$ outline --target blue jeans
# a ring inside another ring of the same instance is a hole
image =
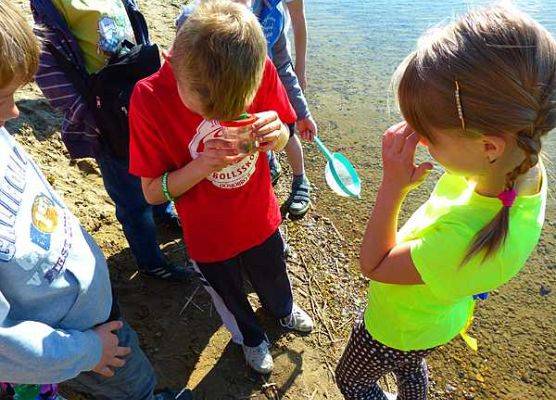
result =
[[[114,369],[115,375],[112,377],[106,378],[94,372],[84,372],[64,384],[77,392],[88,394],[99,400],[153,400],[156,383],[156,378],[151,363],[140,348],[136,332],[124,321],[124,327],[117,332],[119,340],[119,346],[131,348],[131,354],[125,358],[126,364],[121,368]]]
[[[129,174],[129,162],[114,156],[104,148],[96,158],[102,174],[104,185],[107,192],[115,204],[116,216],[122,227],[132,253],[140,269],[153,269],[167,266],[167,262],[158,244],[156,236],[156,228],[152,213],[160,215],[171,212],[172,206],[168,203],[154,207],[148,204],[144,197],[141,185],[140,178]]]

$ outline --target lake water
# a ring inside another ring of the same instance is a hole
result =
[[[398,118],[393,106],[392,95],[388,91],[390,78],[396,67],[414,47],[417,39],[426,29],[461,13],[474,6],[492,4],[492,2],[451,0],[440,1],[420,0],[378,0],[370,1],[348,0],[307,0],[306,5],[310,35],[309,58],[309,97],[317,115],[326,115],[330,120],[320,122],[324,138],[348,149],[370,135],[377,135]],[[556,36],[556,0],[516,1],[514,3],[537,19]],[[556,138],[549,138],[549,148],[556,148]]]

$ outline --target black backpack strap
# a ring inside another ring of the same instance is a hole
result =
[[[44,43],[46,47],[55,59],[61,69],[67,76],[72,83],[75,89],[84,99],[88,99],[89,93],[90,91],[87,79],[84,75],[67,56],[50,41],[46,40]]]
[[[148,31],[148,27],[145,19],[143,15],[140,11],[138,6],[134,0],[122,0],[133,29],[135,38],[137,44],[150,44],[150,40]]]

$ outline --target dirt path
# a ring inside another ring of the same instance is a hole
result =
[[[323,130],[322,135],[336,148],[350,155],[366,183],[364,196],[360,202],[339,199],[329,192],[322,178],[323,159],[312,148],[308,148],[309,176],[316,186],[313,209],[303,221],[285,223],[283,227],[292,250],[289,262],[293,287],[298,300],[315,318],[318,327],[312,335],[304,337],[283,332],[259,309],[259,314],[274,343],[272,351],[276,362],[275,372],[266,380],[245,367],[240,349],[230,343],[230,335],[223,329],[207,295],[197,281],[187,285],[167,284],[136,277],[134,264],[94,162],[71,163],[60,141],[58,130],[61,120],[48,106],[35,86],[29,86],[18,95],[22,118],[8,126],[40,165],[50,181],[101,246],[109,260],[114,284],[120,292],[122,307],[128,320],[138,331],[144,348],[151,358],[159,376],[160,386],[178,387],[186,384],[195,390],[196,399],[342,399],[333,382],[332,371],[342,350],[357,310],[364,306],[365,282],[357,272],[357,250],[380,174],[378,135],[370,137],[356,134],[349,111],[340,114],[325,94],[309,96]],[[556,351],[555,296],[556,280],[554,276],[556,245],[555,200],[552,192],[543,238],[534,256],[520,275],[479,307],[473,332],[479,339],[480,351],[474,354],[458,339],[433,354],[430,359],[432,399],[556,399]],[[141,2],[155,41],[165,46],[171,42],[174,30],[172,22],[178,12],[179,2],[175,0],[150,0]],[[161,230],[161,242],[165,252],[176,261],[183,259],[183,246],[178,234]],[[430,187],[430,183],[414,195],[414,205],[423,199]],[[289,183],[283,180],[277,189],[282,199]],[[351,132],[348,138],[339,139],[338,132]],[[29,2],[16,0],[26,10]]]

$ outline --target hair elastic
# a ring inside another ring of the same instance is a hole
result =
[[[507,189],[500,193],[498,196],[504,207],[512,207],[517,197],[517,191],[513,188],[511,189]]]
[[[465,132],[466,127],[465,122],[462,105],[460,94],[460,88],[459,83],[456,79],[455,82],[455,88],[456,86],[455,95],[456,105],[458,113],[458,116],[461,122],[462,128]]]

